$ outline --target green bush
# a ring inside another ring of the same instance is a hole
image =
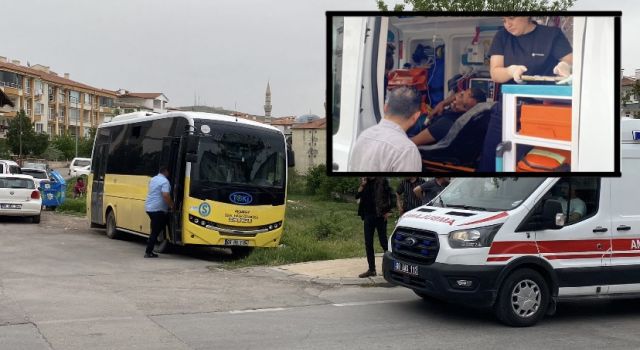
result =
[[[80,214],[86,214],[86,197],[83,197],[75,199],[71,197],[67,197],[61,205],[56,208],[56,211],[65,212],[72,212]]]
[[[41,156],[47,160],[53,161],[57,161],[63,159],[64,159],[64,153],[60,150],[53,144],[49,144],[49,145],[45,151]]]

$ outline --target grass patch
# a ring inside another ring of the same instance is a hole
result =
[[[72,197],[67,197],[63,203],[55,209],[57,212],[61,212],[75,214],[83,216],[86,215],[86,197],[82,197],[77,199],[73,199]]]
[[[61,205],[56,208],[56,212],[61,212],[76,215],[82,216],[86,215],[86,195],[78,198],[73,199],[73,189],[76,183],[77,177],[72,178],[67,180],[66,181],[65,201]],[[87,177],[83,175],[83,179],[85,182],[85,187],[87,182]]]
[[[364,256],[363,222],[357,214],[357,204],[352,202],[348,203],[341,203],[323,200],[317,197],[298,195],[290,195],[288,199],[283,236],[281,240],[282,246],[278,248],[256,248],[247,258],[226,262],[227,267],[242,267],[256,265],[278,265],[309,261],[357,257]],[[388,228],[388,236],[392,231],[395,218],[390,218]],[[381,248],[375,238],[374,243],[377,252],[382,252]]]

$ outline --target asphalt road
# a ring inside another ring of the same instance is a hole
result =
[[[404,288],[361,287],[317,284],[291,279],[269,268],[222,270],[219,262],[229,257],[226,253],[210,249],[183,249],[174,254],[164,254],[158,259],[143,259],[144,240],[133,237],[123,240],[109,240],[102,231],[88,229],[84,219],[45,213],[41,224],[36,225],[17,219],[0,218],[0,349],[324,349],[548,349],[552,348],[573,349],[640,349],[640,301],[601,302],[561,304],[556,316],[546,318],[538,326],[524,329],[509,328],[497,323],[491,313],[444,304],[426,303]]]

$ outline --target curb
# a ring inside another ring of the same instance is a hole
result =
[[[365,278],[350,277],[332,278],[313,276],[290,272],[288,270],[277,267],[271,267],[270,269],[284,274],[290,278],[302,281],[326,285],[341,285],[356,286],[379,287],[392,287],[393,285],[386,281],[382,276],[378,276]]]

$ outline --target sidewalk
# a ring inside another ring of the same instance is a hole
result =
[[[388,282],[383,279],[382,272],[382,254],[376,254],[376,262],[377,276],[368,278],[358,278],[358,275],[366,271],[367,267],[367,262],[365,257],[359,258],[342,259],[322,261],[317,261],[284,265],[272,268],[275,270],[282,272],[293,278],[323,284],[359,285],[372,286],[391,286]]]

